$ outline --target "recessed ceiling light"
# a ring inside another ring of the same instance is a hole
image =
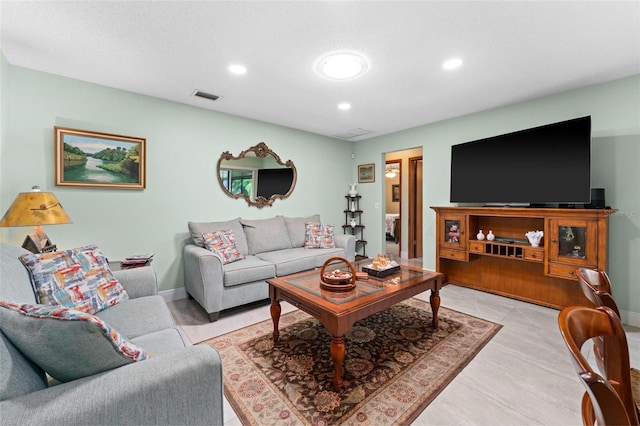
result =
[[[442,67],[447,70],[451,70],[459,68],[462,64],[462,60],[459,58],[452,58],[442,63]]]
[[[369,69],[369,64],[366,58],[360,54],[348,52],[334,52],[321,57],[316,63],[316,71],[323,77],[334,80],[347,80],[356,78],[364,74]]]
[[[246,74],[247,70],[245,66],[237,64],[233,64],[229,66],[229,71],[234,74],[238,75],[242,75]]]
[[[338,109],[343,110],[347,110],[351,109],[351,104],[346,102],[345,102],[338,104]]]

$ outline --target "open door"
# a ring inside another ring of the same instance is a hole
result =
[[[421,258],[423,254],[423,201],[422,174],[423,165],[422,156],[418,157],[413,157],[409,158],[409,197],[408,201],[409,206],[408,247],[408,259]]]

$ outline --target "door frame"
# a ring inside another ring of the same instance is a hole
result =
[[[419,174],[417,169],[419,164],[422,164],[423,156],[408,157],[409,169],[408,183],[409,187],[408,196],[409,213],[408,218],[408,234],[407,255],[409,259],[418,257],[422,257],[423,253],[422,243],[423,227],[423,215],[421,211],[421,205],[416,201],[422,198],[422,194],[418,194],[418,191],[422,191],[422,181],[418,182],[418,178],[422,173]],[[417,243],[419,238],[420,244]]]

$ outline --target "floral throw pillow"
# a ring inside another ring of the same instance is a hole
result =
[[[304,248],[335,248],[334,235],[334,225],[321,225],[320,223],[312,222],[307,222],[305,225],[306,232],[305,233],[305,241]]]
[[[62,383],[106,371],[124,365],[148,359],[151,355],[135,345],[98,317],[72,309],[60,306],[20,304],[0,301],[0,321],[3,325],[3,332],[10,341],[34,363],[51,376]]]
[[[235,233],[230,229],[226,230],[221,230],[211,233],[203,233],[202,235],[204,242],[205,248],[211,251],[220,258],[223,264],[226,264],[240,260],[245,258],[238,249],[236,245]]]
[[[129,297],[119,281],[114,277],[108,265],[108,261],[96,245],[89,245],[78,248],[48,253],[21,255],[20,259],[29,271],[38,303],[45,305],[57,305],[78,310],[92,315]]]

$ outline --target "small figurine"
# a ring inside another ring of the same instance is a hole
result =
[[[460,232],[458,228],[460,226],[456,224],[452,224],[449,230],[448,236],[449,236],[448,242],[451,243],[458,243],[459,241]]]

